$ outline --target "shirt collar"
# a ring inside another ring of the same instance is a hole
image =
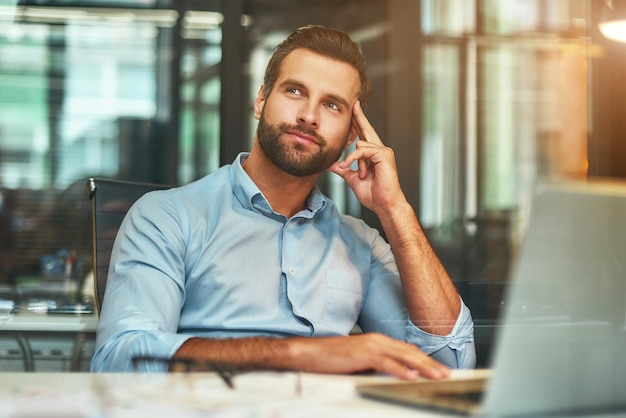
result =
[[[257,210],[263,213],[272,212],[270,204],[256,185],[244,170],[242,164],[249,155],[249,152],[242,152],[237,157],[231,166],[230,175],[234,195],[243,207],[249,210]],[[322,210],[327,206],[327,199],[316,185],[307,198],[307,209],[297,215],[311,217]],[[303,212],[309,212],[309,215]]]

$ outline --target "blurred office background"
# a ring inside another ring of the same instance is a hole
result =
[[[250,147],[256,125],[251,107],[273,47],[296,27],[314,22],[344,29],[360,44],[368,62],[374,93],[367,114],[383,140],[395,149],[402,184],[432,243],[476,318],[479,366],[488,365],[494,325],[505,301],[503,294],[516,248],[524,234],[534,185],[545,179],[626,176],[626,119],[622,113],[626,100],[626,45],[604,38],[596,26],[614,4],[624,0],[336,0],[0,0],[0,299],[35,298],[27,290],[46,280],[44,260],[75,255],[81,278],[88,275],[92,261],[90,203],[83,190],[90,175],[182,185],[202,177]],[[361,216],[377,227],[377,219],[360,207],[342,181],[329,174],[319,184],[348,213]],[[63,367],[65,348],[56,350],[45,345],[35,353],[39,369]],[[0,327],[0,370],[19,368],[20,349],[5,341]]]

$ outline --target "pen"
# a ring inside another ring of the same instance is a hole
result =
[[[132,359],[134,369],[137,370],[140,363],[145,362],[162,363],[167,364],[170,372],[183,372],[202,371],[207,368],[217,373],[218,375],[230,389],[234,389],[233,374],[234,369],[231,367],[204,360],[203,361],[184,358],[170,358],[150,356],[134,356]]]

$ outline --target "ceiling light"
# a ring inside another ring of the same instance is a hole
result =
[[[598,25],[600,30],[605,37],[614,41],[626,43],[626,0],[604,0],[605,6],[602,16]]]

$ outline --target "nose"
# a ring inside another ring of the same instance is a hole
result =
[[[308,125],[314,127],[319,126],[319,108],[311,100],[307,100],[299,106],[297,117],[297,121],[299,124]]]

